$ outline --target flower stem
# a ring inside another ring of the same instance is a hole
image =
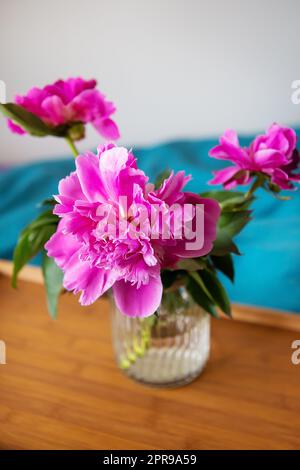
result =
[[[261,175],[257,175],[257,176],[255,180],[249,190],[246,192],[245,197],[246,199],[250,198],[259,187],[263,186],[264,182],[264,177]]]
[[[76,158],[77,157],[79,153],[72,139],[70,139],[72,138],[68,136],[67,135],[66,140],[71,150],[73,155]]]

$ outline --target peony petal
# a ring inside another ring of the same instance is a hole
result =
[[[254,155],[255,164],[257,165],[259,169],[268,168],[278,167],[282,165],[288,164],[288,160],[285,155],[278,151],[273,149],[261,149],[263,150],[258,150]]]
[[[290,174],[289,177],[290,181],[299,182],[300,182],[300,173],[296,174]]]
[[[91,122],[98,117],[102,117],[106,115],[106,111],[105,98],[98,90],[90,89],[82,92],[75,97],[69,105],[75,120],[86,122]]]
[[[41,104],[45,98],[50,95],[44,90],[37,87],[32,87],[25,96],[17,95],[15,98],[15,102],[29,111],[43,119],[45,114],[41,107]]]
[[[232,145],[236,147],[239,147],[239,143],[238,136],[236,131],[231,129],[227,129],[223,135],[222,139]]]
[[[185,197],[183,204],[192,204],[194,205],[199,204],[204,205],[204,225],[199,228],[204,231],[203,234],[203,244],[199,247],[195,244],[196,238],[193,241],[186,238],[178,239],[176,245],[164,246],[166,254],[170,253],[180,258],[191,258],[203,256],[209,253],[213,247],[213,243],[216,238],[216,232],[217,222],[221,212],[220,206],[216,200],[208,198],[204,198],[194,193],[184,193]],[[190,247],[192,242],[195,247]],[[195,225],[194,230],[197,229]],[[165,263],[163,267],[166,267]]]
[[[95,126],[106,138],[115,139],[119,137],[119,131],[117,125],[110,119],[110,115],[114,113],[116,109],[114,104],[106,99],[105,95],[95,88],[96,84],[96,80],[84,80],[80,77],[66,80],[58,80],[54,83],[41,88],[35,87],[29,90],[26,95],[16,95],[15,102],[19,105],[42,119],[47,125],[56,126],[67,123],[68,124],[77,121],[86,123],[95,121]],[[12,125],[10,129],[14,132],[22,133],[21,132]]]
[[[239,183],[238,183],[237,179],[233,179],[223,184],[224,188],[224,189],[228,190],[228,191],[237,187]]]
[[[296,146],[297,140],[297,136],[295,131],[291,128],[285,128],[275,123],[267,130],[268,141],[267,139],[266,143],[268,148],[272,148],[284,153],[288,159],[291,156]]]
[[[164,201],[169,205],[171,205],[178,201],[182,196],[181,192],[184,187],[191,179],[191,175],[186,176],[184,171],[179,171],[174,175],[173,171],[168,178],[164,180],[161,186],[155,193],[158,198]]]
[[[281,189],[286,190],[296,189],[293,185],[289,180],[289,175],[280,169],[275,169],[273,173],[272,174],[271,179],[272,183],[273,183],[279,186]]]
[[[113,273],[109,270],[97,268],[90,268],[90,270],[85,272],[86,279],[85,280],[86,283],[84,288],[82,289],[82,293],[79,300],[80,300],[81,305],[89,305],[96,301],[99,297],[103,295],[109,288],[111,288],[115,281],[115,277]]]
[[[45,113],[45,119],[50,125],[57,126],[66,122],[68,118],[65,106],[62,101],[60,97],[56,96],[52,96],[46,98],[42,103],[41,107]]]
[[[89,90],[95,88],[97,83],[95,79],[89,80],[85,80],[80,77],[76,78],[70,78],[66,80],[58,80],[54,83],[45,87],[45,91],[51,96],[55,95],[59,96],[65,105],[66,105],[76,98],[79,95],[86,90]]]
[[[240,170],[240,168],[236,166],[231,166],[218,171],[214,171],[213,174],[214,174],[214,178],[208,182],[208,184],[213,185],[223,184],[226,183],[234,177]]]
[[[85,199],[78,177],[76,173],[77,172],[72,172],[70,175],[60,180],[58,188],[60,195],[67,197],[74,200],[74,201],[80,199]]]
[[[248,185],[251,181],[252,179],[251,172],[246,170],[241,170],[232,180],[228,180],[230,181],[224,183],[224,187],[226,190],[230,190],[234,188],[238,185]]]
[[[63,218],[59,223],[57,230],[48,241],[45,245],[45,248],[49,257],[53,257],[55,260],[57,265],[62,269],[66,269],[69,261],[73,256],[80,249],[81,245],[75,236],[70,234],[66,235],[63,233],[66,222]]]
[[[134,156],[123,147],[113,147],[107,149],[100,153],[99,164],[101,176],[108,199],[119,203],[120,196],[126,196],[127,200],[127,209],[131,206],[135,185],[138,185],[143,191],[148,180],[143,171],[137,169]]]
[[[59,195],[55,196],[55,199],[60,203],[55,206],[53,213],[58,215],[67,213],[72,211],[75,203],[78,200],[85,200],[86,198],[82,191],[80,183],[76,172],[72,172],[70,175],[60,180],[58,188],[59,190]]]
[[[22,135],[26,134],[26,130],[25,132],[20,126],[16,124],[10,119],[8,119],[7,122],[8,127],[12,132],[17,134]]]
[[[57,231],[47,243],[45,247],[48,251],[48,255],[54,258],[59,267],[61,267],[65,273],[64,278],[64,286],[67,290],[74,291],[74,293],[82,292],[80,300],[83,306],[92,303],[108,289],[112,286],[116,278],[112,270],[105,270],[95,267],[91,268],[88,262],[81,260],[80,255],[81,246],[76,237],[69,234],[64,234],[64,227],[67,222],[64,218],[60,223]],[[155,288],[155,283],[151,282],[153,278],[150,278],[150,282]],[[137,290],[140,294],[143,290],[142,288]],[[144,316],[144,309],[142,313]]]
[[[83,305],[89,305],[94,302],[105,292],[112,286],[115,281],[114,271],[101,269],[96,267],[90,267],[89,262],[81,260],[78,252],[73,255],[68,264],[68,266],[64,276],[63,285],[67,290],[72,291],[76,294],[81,291],[80,302]]]
[[[210,150],[209,155],[214,158],[228,160],[237,163],[242,167],[249,165],[249,155],[247,150],[240,147],[237,135],[234,130],[227,130],[220,139],[220,144],[216,146]]]
[[[142,285],[137,289],[137,285],[132,286],[130,283],[123,280],[118,281],[114,284],[113,289],[115,301],[118,308],[123,314],[133,317],[146,317],[155,313],[161,302],[163,287],[160,277],[151,277],[148,284]]]
[[[116,140],[120,138],[120,133],[117,125],[112,119],[108,118],[96,118],[98,119],[94,119],[92,123],[96,130],[105,138],[109,140]]]
[[[83,155],[79,155],[76,159],[76,165],[78,178],[83,192],[88,201],[93,202],[104,202],[108,199],[104,188],[103,181],[100,175],[99,168],[99,158],[91,152],[89,152]]]

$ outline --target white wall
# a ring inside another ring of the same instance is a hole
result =
[[[216,135],[229,126],[245,132],[263,129],[274,120],[287,124],[300,124],[300,106],[291,104],[291,81],[300,78],[299,37],[300,2],[296,0],[147,0],[0,0],[0,78],[6,82],[8,101],[18,92],[22,93],[34,85],[43,85],[58,78],[81,75],[87,78],[96,77],[107,96],[116,102],[118,109],[116,117],[122,132],[122,141],[129,144],[147,144],[174,138]],[[8,132],[2,118],[0,124],[0,162],[22,162],[52,155],[67,155],[68,151],[63,141],[14,136]],[[90,130],[88,139],[80,148],[92,147],[98,143],[98,136]]]

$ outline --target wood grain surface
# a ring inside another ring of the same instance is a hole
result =
[[[300,449],[300,367],[291,363],[291,342],[300,337],[298,332],[237,321],[214,320],[212,324],[212,355],[206,370],[194,383],[180,389],[162,390],[147,388],[128,379],[116,367],[112,353],[108,305],[105,299],[83,309],[72,295],[66,294],[61,298],[58,321],[53,321],[47,316],[43,286],[22,280],[17,293],[11,289],[9,279],[2,275],[0,279],[0,340],[5,340],[7,351],[7,364],[0,366],[0,449],[237,449]]]

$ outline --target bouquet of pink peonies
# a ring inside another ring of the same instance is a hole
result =
[[[233,281],[234,276],[233,255],[240,255],[234,239],[250,220],[250,208],[256,189],[262,188],[279,198],[281,190],[295,190],[294,183],[300,182],[300,174],[296,172],[300,161],[295,130],[273,124],[264,135],[257,136],[248,148],[241,148],[236,132],[229,130],[225,132],[217,146],[210,151],[211,157],[230,161],[234,164],[216,172],[209,184],[222,184],[226,190],[204,192],[199,194],[184,191],[185,186],[191,177],[182,172],[163,172],[153,185],[139,168],[133,152],[112,142],[119,138],[119,129],[111,117],[116,108],[96,87],[96,81],[72,78],[65,81],[60,80],[41,89],[33,88],[24,96],[17,96],[14,103],[1,104],[0,109],[7,118],[9,128],[16,133],[65,138],[75,155],[74,171],[59,182],[58,194],[43,203],[44,211],[22,231],[14,253],[13,283],[15,287],[19,270],[39,252],[43,252],[43,271],[50,315],[56,316],[58,296],[64,289],[75,294],[80,293],[79,301],[83,305],[91,304],[111,288],[119,312],[131,317],[146,317],[158,314],[162,301],[172,294],[178,286],[183,286],[196,303],[213,316],[218,316],[219,309],[230,316],[230,301],[217,275],[220,270]],[[76,141],[84,138],[86,123],[91,123],[107,141],[98,147],[96,154],[89,152],[79,155],[75,146]],[[230,191],[239,185],[250,185],[247,192]]]

